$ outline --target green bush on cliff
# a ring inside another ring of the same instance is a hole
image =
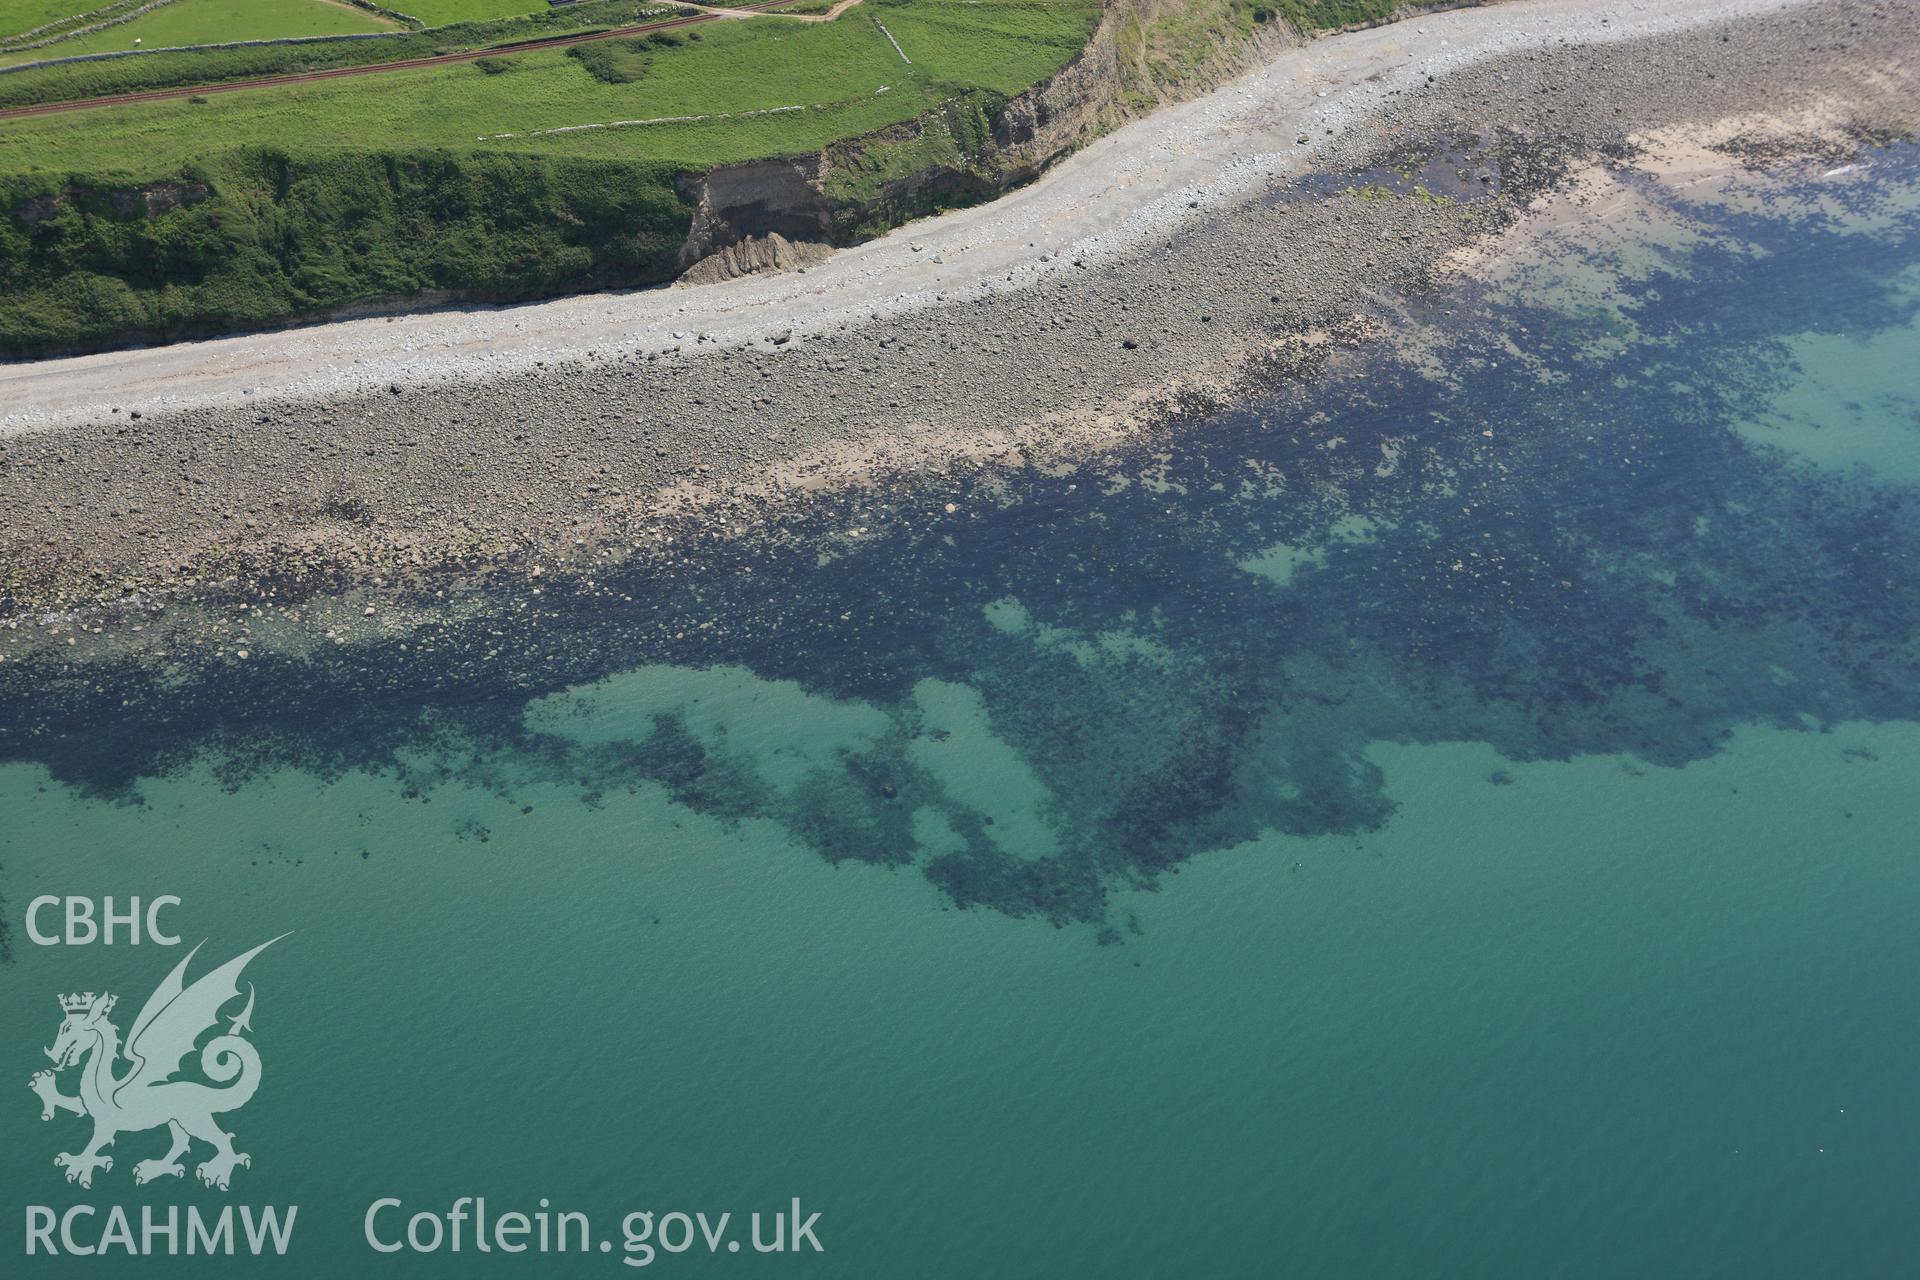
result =
[[[134,185],[38,176],[0,181],[0,353],[18,356],[105,345],[128,336],[168,338],[262,324],[368,297],[448,288],[486,299],[505,300],[651,281],[669,272],[690,214],[667,167],[552,157],[288,153],[254,148],[186,169],[166,181]]]
[[[1007,100],[1001,95],[978,89],[955,97],[910,124],[831,149],[823,189],[837,204],[833,232],[837,241],[851,243],[877,235],[904,221],[975,203],[994,194],[991,177],[982,167],[994,119]]]
[[[650,69],[653,51],[674,48],[700,35],[695,31],[685,36],[671,32],[663,31],[635,38],[603,41],[573,46],[566,54],[577,61],[597,80],[606,84],[629,84],[641,80]]]

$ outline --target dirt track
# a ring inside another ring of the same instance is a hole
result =
[[[708,22],[773,8],[789,0],[762,0],[730,10],[704,9],[696,13],[643,24],[505,46],[495,46],[432,56],[199,86],[191,86],[44,104],[0,110],[0,120],[111,106],[124,105],[310,82],[344,77],[409,70],[567,46]],[[828,16],[835,16],[849,4],[841,4]]]

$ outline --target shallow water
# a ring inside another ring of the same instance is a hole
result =
[[[680,566],[612,571],[591,595],[559,587],[398,647],[0,685],[0,884],[10,928],[0,1005],[22,1083],[59,1022],[53,991],[110,987],[133,1008],[177,957],[152,947],[75,951],[28,944],[19,910],[38,893],[180,894],[179,925],[216,960],[292,928],[252,969],[266,1085],[231,1123],[255,1158],[228,1193],[128,1176],[158,1139],[135,1134],[89,1193],[66,1186],[50,1162],[81,1130],[19,1091],[0,1161],[11,1253],[25,1204],[300,1204],[290,1275],[355,1267],[615,1274],[621,1256],[377,1258],[361,1240],[361,1214],[380,1195],[441,1211],[457,1196],[589,1211],[606,1239],[627,1210],[771,1211],[796,1196],[821,1213],[821,1257],[659,1256],[668,1271],[940,1276],[1891,1275],[1920,1265],[1915,1216],[1920,876],[1912,851],[1920,760],[1920,251],[1913,156],[1892,151],[1833,207],[1698,208],[1706,233],[1600,295],[1435,293],[1413,314],[1441,346],[1416,366],[1363,347],[1246,405],[1078,469],[971,470],[846,498],[773,543],[688,543]]]

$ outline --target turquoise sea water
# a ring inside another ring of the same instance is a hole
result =
[[[657,1253],[647,1271],[895,1277],[1903,1276],[1920,1268],[1920,1098],[1913,1081],[1920,1036],[1920,679],[1920,260],[1911,156],[1891,151],[1839,209],[1698,210],[1714,231],[1607,301],[1441,295],[1447,345],[1425,373],[1367,356],[1079,471],[953,475],[844,499],[768,549],[705,544],[603,596],[542,595],[530,621],[450,627],[423,646],[0,686],[0,873],[10,961],[0,968],[0,1054],[18,1089],[0,1112],[0,1253],[29,1273],[623,1275],[621,1216],[635,1210],[749,1214],[803,1201],[824,1254]],[[20,916],[36,894],[180,896],[171,921],[214,962],[294,928],[250,968],[264,1085],[227,1123],[253,1158],[228,1191],[129,1176],[165,1139],[128,1133],[90,1191],[63,1182],[51,1158],[83,1140],[74,1116],[42,1123],[26,1083],[60,1022],[56,991],[113,989],[123,1030],[178,951],[33,946]],[[25,1205],[300,1205],[286,1259],[25,1259]],[[613,1250],[565,1256],[376,1255],[361,1237],[367,1205],[390,1195],[413,1213],[484,1195],[493,1210],[580,1209]]]

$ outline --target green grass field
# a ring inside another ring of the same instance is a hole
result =
[[[594,0],[557,10],[401,34],[377,41],[342,41],[245,48],[204,48],[147,54],[139,57],[21,68],[0,76],[0,107],[102,96],[184,86],[209,85],[226,81],[430,56],[454,51],[493,47],[625,25],[671,16],[677,9],[662,0]]]
[[[1012,95],[1064,64],[1082,44],[1098,13],[1091,0],[870,0],[841,20],[825,24],[758,19],[714,22],[686,30],[684,42],[652,57],[649,73],[633,84],[604,84],[562,49],[502,56],[497,75],[467,64],[188,99],[10,121],[0,136],[0,174],[90,170],[154,176],[210,155],[209,138],[312,149],[419,149],[536,152],[705,164],[806,149],[915,116],[942,97],[973,87]],[[695,114],[711,118],[701,122],[551,134],[541,130]],[[915,60],[907,66],[863,13],[872,5]],[[807,111],[743,121],[726,117],[797,104]]]
[[[58,57],[142,48],[155,49],[236,41],[405,30],[401,24],[336,0],[174,0],[167,4],[130,21],[87,34],[73,36],[33,50],[0,55],[0,65]]]
[[[110,0],[0,0],[0,40],[84,13],[108,7]]]
[[[545,0],[396,0],[383,6],[420,19],[431,27],[517,16],[547,11],[550,7]]]

